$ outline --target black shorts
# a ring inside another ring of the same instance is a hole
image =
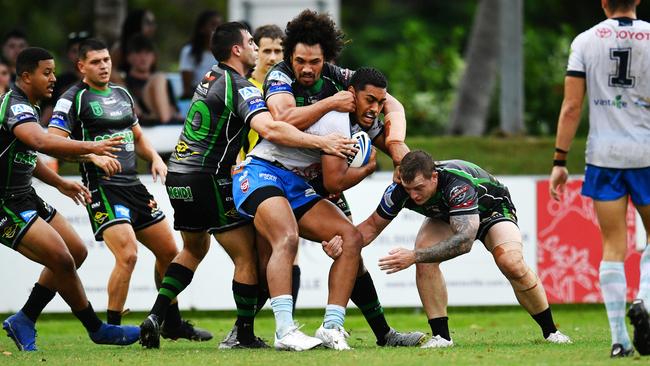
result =
[[[158,208],[158,205],[154,198],[140,182],[139,184],[126,186],[118,185],[99,185],[90,187],[92,202],[86,206],[93,229],[94,235],[97,242],[103,240],[103,231],[107,228],[113,225],[123,223],[128,223],[132,225],[134,231],[138,231],[143,229],[163,220],[165,217],[164,213]]]
[[[507,198],[500,202],[498,206],[494,207],[490,215],[486,217],[481,217],[480,223],[476,238],[485,244],[485,238],[490,228],[497,223],[505,221],[509,221],[517,225],[516,210],[511,200],[509,194]]]
[[[250,223],[249,219],[241,216],[236,209],[232,192],[232,179],[230,175],[219,175],[195,173],[184,174],[180,173],[168,173],[166,180],[167,191],[171,204],[174,209],[174,230],[197,232],[206,231],[211,234],[225,232]]]
[[[33,187],[30,191],[24,194],[13,196],[0,200],[0,243],[15,250],[20,242],[31,226],[36,220],[39,217],[49,223],[56,214],[56,210],[37,195]]]
[[[323,176],[319,176],[308,182],[320,196],[326,198],[333,203],[347,216],[351,216],[351,211],[348,203],[343,192],[339,194],[335,195],[330,194],[325,188],[322,177]]]

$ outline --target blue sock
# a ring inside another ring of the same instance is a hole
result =
[[[646,245],[646,247],[642,254],[640,262],[640,280],[639,291],[636,298],[642,299],[645,303],[646,309],[650,306],[650,245]]]
[[[287,332],[294,324],[292,313],[293,307],[293,301],[291,293],[286,295],[281,295],[270,299],[271,306],[273,310],[275,318],[276,324],[276,333],[278,338],[282,338]]]
[[[606,309],[611,332],[612,344],[620,344],[626,349],[630,349],[632,346],[626,327],[625,320],[626,296],[626,280],[623,262],[610,262],[602,261],[600,265],[599,275],[600,279],[600,285]]]
[[[326,305],[326,310],[323,325],[324,328],[331,329],[338,327],[343,327],[344,322],[346,309],[342,306],[331,304]]]

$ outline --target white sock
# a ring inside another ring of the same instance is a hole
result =
[[[626,327],[625,320],[626,296],[626,280],[623,262],[610,262],[602,261],[600,265],[599,275],[600,279],[600,285],[606,309],[611,332],[612,344],[620,344],[626,349],[630,349],[632,346]]]

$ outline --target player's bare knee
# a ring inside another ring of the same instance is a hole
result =
[[[47,266],[55,273],[59,274],[64,273],[71,273],[76,271],[76,265],[74,259],[71,254],[67,251],[58,251],[48,255],[49,259]]]
[[[299,236],[297,232],[286,232],[278,237],[273,245],[273,252],[279,252],[285,255],[288,254],[292,254],[294,257],[297,252],[298,244],[299,240]]]
[[[504,275],[510,280],[515,280],[524,276],[528,270],[528,267],[524,261],[521,253],[514,252],[510,252],[502,256],[497,259],[497,265]]]
[[[363,244],[363,238],[360,232],[353,226],[341,233],[343,241],[342,249],[343,247],[343,253],[347,255],[360,255]]]
[[[79,269],[87,257],[88,253],[87,249],[86,247],[82,245],[83,246],[73,247],[69,249],[72,256],[74,260],[76,268]]]
[[[133,271],[137,262],[137,252],[135,251],[125,251],[124,253],[120,253],[122,254],[116,258],[116,265],[124,268],[130,271]]]

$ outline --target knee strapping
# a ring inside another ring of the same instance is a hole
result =
[[[530,291],[536,287],[538,283],[538,278],[536,275],[525,262],[519,246],[522,245],[518,242],[513,241],[500,244],[493,249],[493,255],[497,264],[504,275],[511,283],[515,291],[520,292]],[[510,245],[504,245],[506,244],[517,244],[518,248],[514,248]]]

